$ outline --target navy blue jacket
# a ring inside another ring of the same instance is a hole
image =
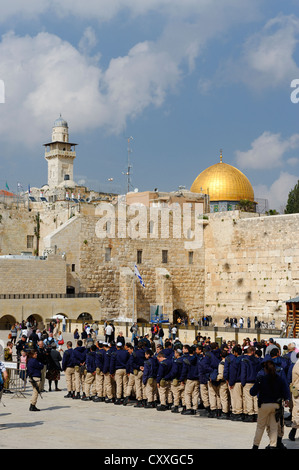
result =
[[[276,403],[278,399],[289,400],[290,396],[289,388],[287,382],[283,379],[277,374],[274,381],[271,381],[271,377],[262,370],[258,373],[257,380],[253,386],[250,390],[250,394],[253,396],[258,396],[258,404],[259,408],[263,403]]]
[[[154,358],[152,357],[148,358],[150,359],[145,360],[144,364],[144,368],[142,380],[143,380],[143,384],[146,385],[147,380],[150,378],[156,378],[157,372],[154,361]]]
[[[206,376],[207,380],[211,379],[213,383],[214,382],[215,382],[218,375],[218,367],[221,360],[220,353],[220,349],[215,349],[217,350],[212,350],[206,353],[204,357],[201,361],[200,366],[201,377]]]
[[[171,370],[172,366],[172,362],[171,359],[167,358],[164,359],[164,360],[159,363],[159,364],[156,381],[157,379],[157,384],[159,384],[162,379],[169,380],[170,380],[170,377],[169,377]]]
[[[234,355],[231,353],[230,352],[226,358],[225,357],[224,369],[223,374],[224,380],[228,381],[229,380],[230,368],[232,362],[234,358]]]
[[[75,365],[74,355],[74,351],[71,347],[70,349],[68,349],[64,352],[62,360],[62,370],[65,371],[67,367],[74,367]]]
[[[29,358],[27,365],[27,373],[29,377],[41,377],[41,372],[44,367],[44,365],[35,358]]]
[[[94,351],[90,351],[92,352],[87,353],[86,358],[86,368],[87,372],[92,373],[94,373],[96,370],[96,352]]]
[[[174,356],[174,352],[173,348],[166,348],[161,351],[165,354],[166,358],[168,358],[172,359]]]
[[[133,350],[132,357],[133,355],[132,364],[133,370],[136,369],[139,371],[141,366],[144,366],[145,358],[145,353],[144,349],[138,349],[134,351]]]
[[[183,360],[183,356],[181,356],[173,360],[170,375],[170,380],[176,379],[180,381],[184,380],[182,378]]]
[[[194,355],[190,355],[186,356],[183,357],[183,363],[182,372],[181,377],[182,375],[182,381],[186,380],[199,380],[198,371],[197,356],[195,353]]]
[[[105,351],[103,363],[103,368],[102,370],[104,374],[110,372],[110,367],[111,353],[110,349],[106,351]]]
[[[241,383],[243,387],[247,383],[255,383],[257,376],[258,372],[260,371],[262,366],[260,360],[253,355],[251,356],[247,355],[244,355],[242,360],[241,363]]]
[[[73,351],[74,361],[75,365],[79,365],[85,363],[86,359],[86,352],[87,352],[86,348],[82,346],[77,346]]]
[[[102,372],[103,368],[104,360],[105,350],[102,348],[98,349],[97,348],[96,355],[96,367],[100,369]]]
[[[230,367],[228,380],[229,386],[231,386],[235,385],[235,383],[241,382],[241,363],[243,359],[243,356],[234,356],[234,357],[231,362]]]
[[[116,370],[121,369],[126,369],[127,363],[130,357],[130,355],[127,350],[121,349],[111,353],[110,368],[110,374],[114,374]]]

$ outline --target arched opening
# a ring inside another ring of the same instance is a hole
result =
[[[16,323],[16,319],[11,315],[4,315],[4,316],[0,318],[0,330],[10,330],[12,326]]]
[[[25,321],[25,325],[28,321],[29,323],[30,328],[34,328],[43,329],[45,328],[45,325],[43,319],[40,315],[36,314],[31,314],[30,317],[29,315]]]
[[[176,324],[183,324],[188,325],[188,315],[184,310],[180,309],[175,309],[173,312],[173,323]]]
[[[67,294],[70,295],[75,294],[75,287],[73,286],[67,286],[66,291]]]
[[[78,320],[81,321],[85,322],[89,322],[93,320],[92,315],[87,312],[85,312],[81,313],[78,317]]]

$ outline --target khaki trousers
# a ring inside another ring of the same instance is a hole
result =
[[[98,397],[105,397],[104,388],[104,373],[101,371],[96,373],[95,383],[96,393]]]
[[[65,371],[66,384],[68,393],[69,392],[74,392],[76,388],[75,383],[75,371],[74,367],[67,367]]]
[[[31,403],[32,405],[36,405],[39,393],[37,389],[35,388],[30,380],[31,383],[33,388],[33,391],[31,399]],[[39,390],[40,390],[40,386],[41,378],[39,377],[33,377],[34,380],[37,384]]]
[[[82,387],[82,392],[84,392],[85,388],[85,374],[81,374],[79,368],[78,370],[75,366],[75,383],[76,393],[80,393]]]
[[[116,398],[120,399],[121,398],[124,396],[126,396],[126,387],[127,389],[128,378],[126,373],[126,369],[117,369],[115,372],[116,393]]]
[[[162,387],[161,383],[158,389],[160,402],[161,405],[167,405],[172,403],[171,383],[170,381],[165,381],[165,383]]]
[[[242,414],[243,412],[243,395],[242,386],[240,382],[236,382],[233,387],[229,389],[230,391],[232,409],[232,413],[235,414]]]
[[[192,409],[197,410],[198,406],[199,392],[199,381],[197,380],[192,380],[188,379],[186,380],[185,389],[185,395],[184,393],[185,398],[186,408],[188,409]]]
[[[145,386],[145,395],[148,402],[151,403],[157,400],[157,384],[155,379],[153,379],[153,383],[151,384],[150,384],[148,379]]]
[[[130,373],[128,377],[127,387],[126,392],[126,396],[135,395],[136,395],[135,378],[134,374],[132,373]]]
[[[41,382],[40,389],[43,390],[44,390],[45,380],[46,379],[47,365],[45,364],[41,372]]]
[[[221,404],[221,408],[223,413],[229,413],[230,411],[230,398],[229,389],[227,384],[226,381],[222,381],[220,384],[219,391],[220,400]]]
[[[134,374],[135,381],[136,395],[137,400],[140,401],[144,399],[145,399],[145,389],[144,385],[142,381],[143,373],[142,371],[138,371],[137,375]]]
[[[266,427],[267,425],[269,430],[268,433],[270,441],[270,446],[276,447],[277,443],[278,429],[277,423],[275,419],[275,412],[279,406],[277,403],[264,403],[258,410],[258,414],[256,432],[254,438],[253,444],[259,446],[261,440]]]
[[[254,383],[246,383],[243,387],[243,397],[244,413],[250,415],[258,414],[258,405],[257,396],[254,396],[254,397],[250,395],[250,389],[252,388],[253,384]]]
[[[178,406],[180,405],[180,401],[182,401],[182,406],[185,406],[185,385],[181,383],[177,384],[179,385],[173,385],[175,384],[171,383],[171,390],[173,397],[173,402],[174,406]]]
[[[299,397],[295,398],[293,395],[292,397],[293,406],[292,411],[292,428],[299,428]]]
[[[213,410],[217,410],[221,409],[220,392],[220,384],[218,385],[214,385],[210,380],[208,383],[208,391],[209,395],[210,409]]]
[[[90,395],[90,390],[95,381],[95,374],[88,372],[87,372],[85,380],[85,391],[86,397],[89,397]]]
[[[108,398],[108,399],[112,399],[113,397],[113,391],[112,380],[111,376],[109,372],[108,372],[104,374],[104,388],[105,396],[109,397]]]
[[[209,399],[208,386],[207,384],[200,384],[200,396],[202,401],[205,408],[208,408],[210,405]]]

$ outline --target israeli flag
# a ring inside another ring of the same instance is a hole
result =
[[[140,284],[143,285],[141,286],[145,288],[145,285],[143,280],[135,263],[134,270],[135,274],[138,278],[140,282]]]

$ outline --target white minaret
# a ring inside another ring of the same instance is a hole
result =
[[[76,185],[73,180],[73,162],[76,156],[75,147],[78,144],[69,143],[68,123],[60,116],[54,123],[52,134],[52,142],[45,144],[45,158],[48,163],[48,185],[50,189],[57,187],[75,187]]]

